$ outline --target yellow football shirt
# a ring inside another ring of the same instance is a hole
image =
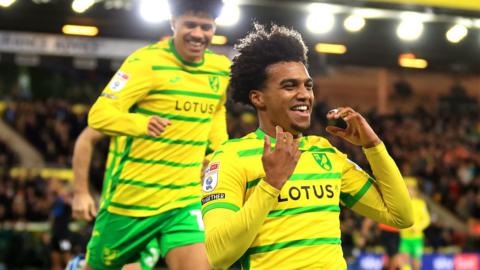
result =
[[[208,148],[215,150],[227,139],[225,116],[226,89],[228,84],[230,62],[225,56],[221,56],[207,50],[202,63],[192,63],[183,60],[173,46],[173,40],[169,39],[143,48],[128,57],[109,83],[91,109],[88,118],[89,126],[114,137],[111,145],[119,154],[111,171],[111,182],[108,191],[108,211],[119,214],[138,217],[149,216],[187,205],[199,200],[200,174],[202,163]],[[172,123],[159,138],[147,136],[148,119],[154,115],[170,119]]]
[[[280,192],[263,181],[265,175],[261,159],[265,134],[259,129],[245,137],[228,141],[215,154],[205,174],[202,190],[202,211],[206,228],[206,245],[210,263],[217,269],[227,268],[239,258],[244,269],[347,269],[341,247],[340,214],[340,203],[356,211],[389,224],[398,226],[396,214],[407,216],[399,223],[411,221],[411,208],[384,201],[377,189],[377,185],[371,177],[323,138],[315,136],[302,137],[300,144],[301,157],[295,170]],[[387,198],[397,189],[399,204],[409,200],[408,193],[400,174],[394,166],[393,174],[398,185],[387,184],[390,193]],[[367,157],[387,153],[382,144],[372,149],[366,149]],[[395,214],[388,213],[390,207],[394,209]],[[403,211],[396,209],[404,207]]]

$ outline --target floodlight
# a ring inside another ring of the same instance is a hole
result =
[[[446,37],[449,42],[453,43],[457,43],[464,39],[467,35],[468,34],[468,30],[464,25],[460,24],[457,24],[452,27],[446,32]]]
[[[74,0],[72,3],[72,10],[78,13],[82,13],[84,12],[94,4],[96,2],[93,0]]]
[[[397,34],[400,39],[407,41],[412,41],[418,39],[421,35],[423,31],[424,27],[423,23],[421,20],[414,18],[409,18],[407,19],[403,19],[400,23],[397,28]]]
[[[356,15],[350,15],[345,19],[344,24],[345,29],[350,32],[357,32],[361,30],[365,25],[365,20],[362,16]]]
[[[0,0],[0,7],[2,7],[6,8],[13,4],[16,0]]]
[[[315,14],[317,13],[312,13],[307,17],[306,22],[307,29],[314,33],[319,34],[324,34],[329,32],[332,30],[335,23],[335,17],[333,14],[329,13],[323,13]]]
[[[332,5],[318,3],[314,3],[309,5],[310,14],[307,17],[306,22],[306,26],[308,30],[314,33],[319,34],[324,34],[330,32],[333,28],[335,24],[335,18],[334,14],[338,11],[336,6]]]
[[[152,23],[158,23],[170,19],[171,15],[169,6],[167,0],[141,0],[140,5],[140,9],[139,9],[141,17],[146,21]]]
[[[230,1],[224,0],[224,4],[220,15],[216,20],[216,23],[220,26],[230,26],[234,25],[239,21],[240,15],[240,9],[238,5],[235,1]]]

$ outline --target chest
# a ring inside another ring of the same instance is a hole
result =
[[[283,187],[277,199],[278,203],[277,208],[279,209],[321,205],[338,205],[340,197],[343,161],[337,157],[334,153],[324,152],[311,152],[307,151],[302,153],[301,157],[293,173]],[[265,173],[261,161],[261,156],[253,162],[261,165],[254,168],[248,176],[247,187],[245,197],[245,202],[256,188],[256,183],[265,178]]]

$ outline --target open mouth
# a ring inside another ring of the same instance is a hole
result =
[[[309,116],[310,114],[310,106],[308,105],[302,104],[300,105],[296,105],[290,108],[290,110],[296,113],[301,115],[302,116]]]
[[[205,47],[204,46],[205,43],[201,41],[190,40],[186,40],[186,43],[189,48],[193,50],[201,50]]]

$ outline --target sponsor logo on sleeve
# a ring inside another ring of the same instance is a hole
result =
[[[218,183],[218,178],[219,164],[217,161],[216,163],[210,164],[208,168],[206,169],[204,178],[202,188],[204,192],[212,192],[216,187]]]
[[[110,89],[114,92],[118,92],[122,90],[126,85],[130,77],[127,73],[120,71],[118,71],[114,76],[114,77],[110,83]]]
[[[225,193],[215,193],[217,194],[213,194],[203,197],[201,201],[202,205],[203,205],[209,202],[220,199],[225,199]]]

